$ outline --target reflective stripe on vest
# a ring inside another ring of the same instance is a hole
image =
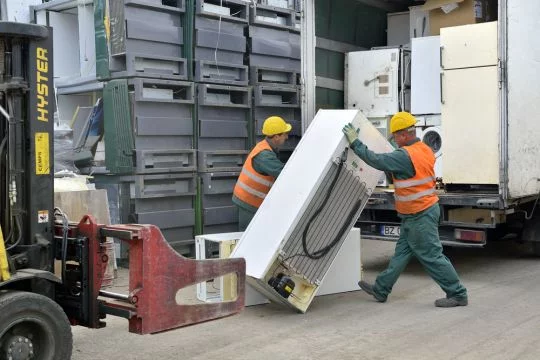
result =
[[[413,194],[407,196],[403,196],[395,195],[395,199],[402,202],[416,200],[428,195],[435,193],[435,189],[433,188],[431,189],[430,189]]]
[[[249,193],[262,199],[266,198],[266,194],[251,188],[245,184],[241,182],[238,182],[238,186],[240,187]]]
[[[265,139],[257,144],[247,157],[237,182],[234,188],[234,195],[240,200],[254,207],[258,208],[261,204],[273,185],[275,177],[263,175],[254,170],[252,162],[253,158],[263,151],[267,150],[274,151]]]
[[[430,176],[422,179],[412,180],[407,180],[399,181],[396,185],[395,183],[395,188],[404,188],[419,185],[425,184],[436,180],[435,176]]]
[[[246,168],[242,168],[242,173],[250,178],[254,181],[259,183],[262,185],[270,187],[272,186],[274,182],[273,181],[269,181],[252,173],[248,170]]]
[[[402,147],[408,154],[412,162],[415,172],[415,176],[411,178],[403,180],[394,179],[395,193],[395,206],[397,211],[402,214],[414,214],[422,211],[430,207],[438,201],[438,197],[435,192],[435,175],[434,171],[435,157],[432,150],[427,145],[419,141],[409,146]]]

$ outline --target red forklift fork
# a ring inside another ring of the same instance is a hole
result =
[[[236,314],[243,309],[245,298],[245,262],[244,258],[199,260],[187,259],[174,251],[163,237],[159,229],[153,225],[116,225],[106,226],[97,224],[92,216],[86,215],[78,225],[78,233],[89,239],[89,259],[91,263],[90,282],[93,303],[90,307],[90,314],[94,321],[91,327],[100,327],[105,325],[98,320],[108,314],[124,317],[129,320],[129,331],[138,334],[150,334],[204,322]],[[108,259],[103,245],[106,237],[114,237],[129,244],[129,295],[116,294],[100,290],[106,263]],[[237,297],[235,301],[206,304],[185,305],[177,303],[176,298],[178,291],[183,288],[226,275],[234,272],[237,277]]]

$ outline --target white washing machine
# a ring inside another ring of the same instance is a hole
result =
[[[442,147],[443,143],[442,134],[442,130],[440,126],[430,126],[432,127],[417,128],[417,136],[433,150],[436,158],[435,169],[435,176],[438,178],[442,178],[442,154],[443,156]]]

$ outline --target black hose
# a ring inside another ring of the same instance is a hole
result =
[[[302,234],[302,245],[305,255],[311,259],[316,260],[321,258],[328,254],[339,242],[346,231],[348,226],[351,222],[356,213],[357,209],[362,205],[362,197],[356,202],[340,230],[338,234],[331,243],[316,251],[310,252],[307,247],[307,235],[311,225],[317,216],[321,213],[329,199],[340,175],[344,165],[344,160],[340,160],[338,166],[336,173],[329,187],[329,189],[323,201],[308,221],[306,226]]]
[[[14,248],[19,245],[20,241],[21,241],[23,236],[22,232],[22,228],[21,224],[20,215],[15,215],[14,218],[15,218],[15,222],[18,234],[18,238],[17,239],[12,245],[7,248],[6,247],[6,251],[12,250]]]

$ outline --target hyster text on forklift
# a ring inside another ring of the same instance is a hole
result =
[[[53,206],[53,118],[54,108],[52,52],[52,32],[50,28],[29,24],[0,22],[0,228],[0,360],[58,360],[71,358],[72,348],[71,325],[78,325],[93,328],[104,328],[106,315],[120,316],[129,319],[129,331],[138,334],[150,334],[224,317],[239,312],[244,306],[245,259],[191,260],[178,255],[167,243],[157,227],[149,225],[124,225],[106,226],[97,224],[91,215],[87,215],[78,223],[70,223],[62,211]],[[179,289],[230,273],[237,273],[237,299],[229,302],[189,305],[177,304],[176,295]],[[100,290],[108,257],[103,244],[108,236],[128,242],[130,250],[129,294],[125,295]],[[56,276],[53,271],[55,262],[61,263],[61,276]]]

